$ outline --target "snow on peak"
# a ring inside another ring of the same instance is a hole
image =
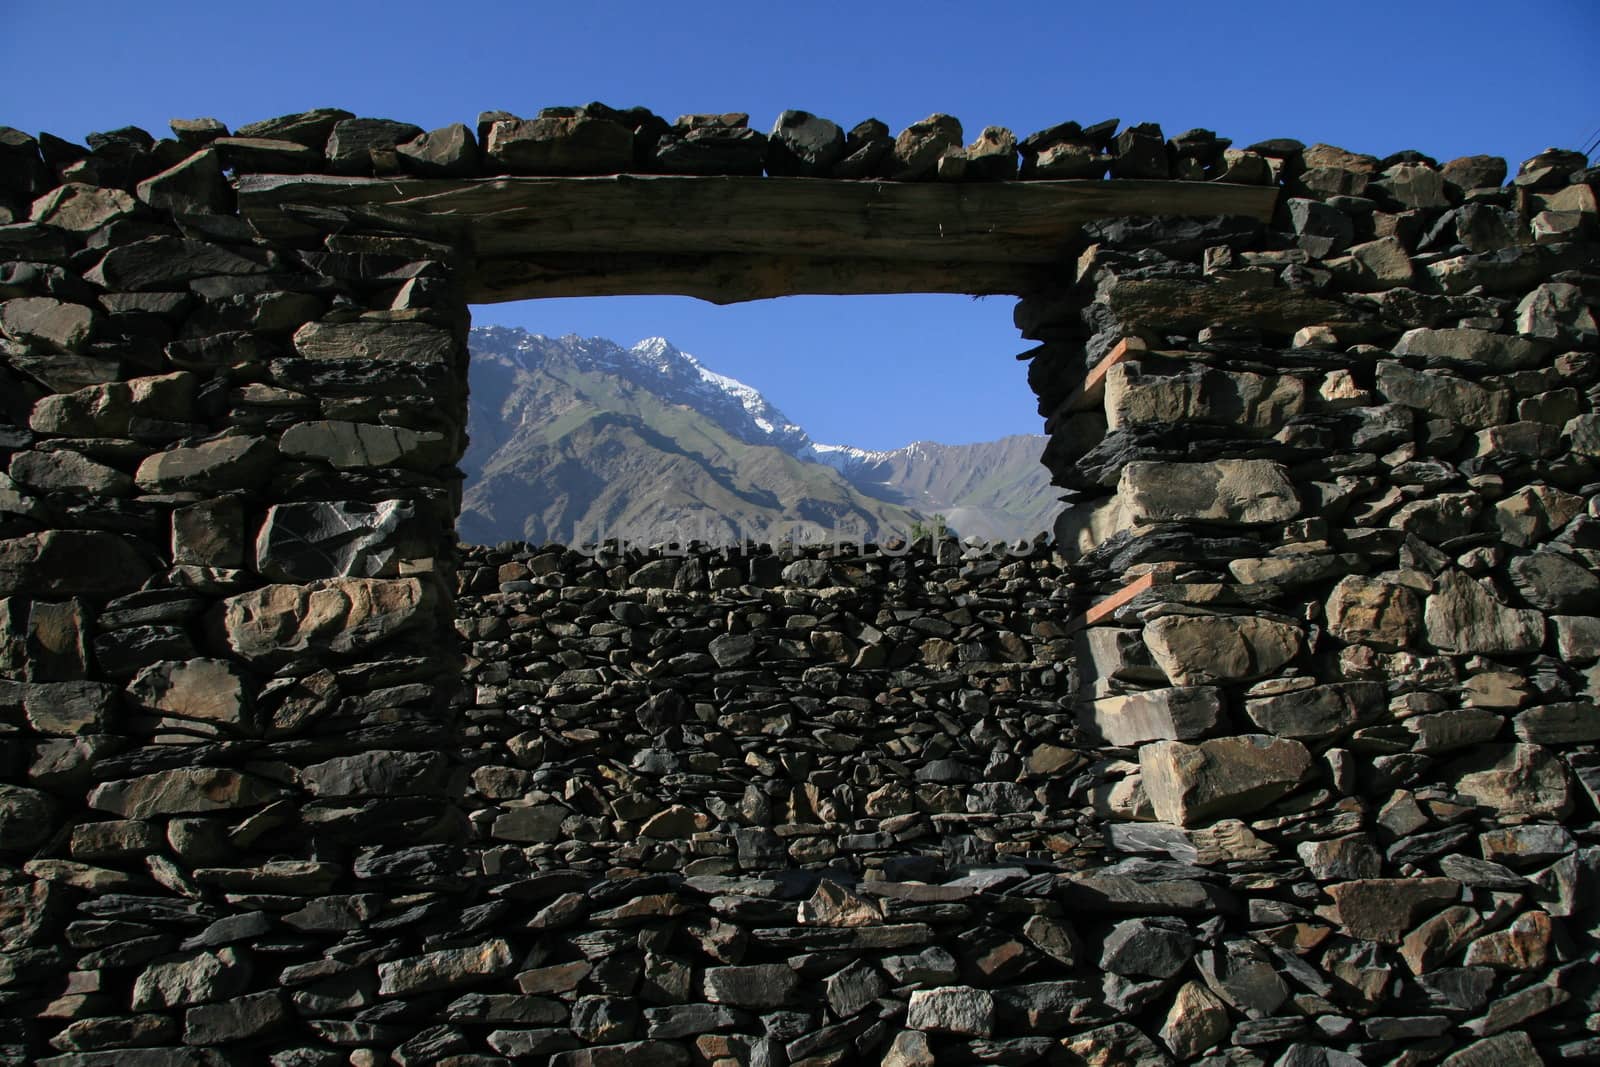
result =
[[[804,431],[792,423],[756,389],[731,377],[714,372],[707,368],[694,356],[681,350],[662,337],[651,337],[640,341],[629,349],[630,354],[679,387],[733,401],[738,405],[753,426],[764,436],[799,440],[804,438]]]

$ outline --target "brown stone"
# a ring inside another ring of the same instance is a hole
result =
[[[1142,783],[1159,820],[1190,827],[1219,817],[1251,812],[1295,789],[1310,771],[1311,755],[1300,742],[1261,735],[1246,735],[1208,740],[1195,745],[1170,740],[1143,745],[1139,755]]]
[[[231,810],[259,806],[277,798],[281,790],[265,779],[246,773],[213,767],[193,767],[163,771],[135,778],[103,782],[89,793],[88,806],[96,810],[106,811],[127,819],[143,819],[153,816]]]
[[[1426,598],[1424,613],[1427,641],[1439,650],[1460,654],[1528,653],[1538,651],[1545,641],[1545,617],[1541,612],[1529,609],[1515,609],[1502,604],[1484,584],[1460,571],[1448,570],[1437,579],[1434,592]]]
[[[186,661],[169,661],[154,663],[140,670],[127,689],[130,700],[136,706],[157,714],[209,723],[244,731],[252,729],[251,691],[253,684],[245,672],[231,661],[197,657]]]
[[[1325,891],[1335,900],[1331,909],[1323,909],[1350,937],[1394,945],[1401,944],[1405,935],[1416,923],[1418,917],[1456,900],[1460,892],[1460,883],[1446,878],[1388,878],[1355,880],[1326,886]]]
[[[1298,626],[1257,617],[1166,615],[1146,622],[1142,636],[1153,658],[1176,686],[1197,686],[1259,678],[1273,673],[1298,654],[1304,642]]]
[[[231,650],[250,663],[272,664],[325,653],[346,654],[364,650],[398,635],[427,626],[433,620],[437,599],[434,582],[418,578],[370,579],[338,578],[301,585],[284,584],[270,585],[224,600],[224,627]]]
[[[0,303],[0,327],[6,336],[18,342],[40,346],[48,351],[62,353],[78,352],[88,341],[94,325],[95,315],[91,308],[46,297],[20,297]]]
[[[267,475],[276,458],[276,451],[269,440],[238,435],[222,437],[196,445],[174,448],[153,454],[141,463],[135,475],[135,483],[149,493],[171,493],[193,491],[214,493],[257,488]]]
[[[1531,911],[1518,916],[1507,929],[1483,935],[1468,945],[1463,961],[1464,966],[1486,966],[1501,970],[1523,971],[1538,970],[1546,966],[1549,958],[1553,929],[1551,917],[1544,911]]]
[[[109,596],[137,590],[151,574],[150,567],[128,541],[115,533],[68,530],[53,530],[0,541],[0,596],[19,594],[49,597],[63,595]]]

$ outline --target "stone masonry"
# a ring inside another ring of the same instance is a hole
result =
[[[0,131],[0,1064],[100,1065],[923,1064],[1501,1065],[1600,1058],[1600,269],[1594,168],[1553,149],[1508,172],[1502,159],[1372,156],[1280,139],[1237,150],[1210,132],[1068,123],[1022,138],[936,115],[899,133],[787,111],[764,136],[741,115],[660,117],[590,105],[433,130],[326,109],[229,130],[213,120],[174,121],[171,139],[128,128],[71,141]],[[898,182],[1165,181],[1276,188],[1273,220],[1150,214],[1092,221],[1062,257],[1057,284],[1023,294],[1015,317],[1050,442],[1042,459],[1071,503],[1051,545],[687,548],[456,545],[469,321],[460,280],[474,249],[367,217],[299,209],[296,236],[264,238],[237,209],[236,182],[263,173],[457,180],[623,173]]]

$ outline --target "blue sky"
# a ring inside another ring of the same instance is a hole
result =
[[[958,116],[970,139],[987,124],[1008,126],[1020,136],[1063,120],[1158,121],[1168,134],[1206,126],[1242,145],[1277,135],[1378,154],[1414,147],[1441,159],[1484,152],[1517,162],[1550,145],[1578,148],[1600,131],[1600,5],[1591,0],[1518,4],[1349,0],[1337,6],[1247,0],[1218,3],[923,2],[700,3],[690,2],[438,3],[276,0],[268,4],[7,0],[0,59],[12,88],[0,110],[0,123],[80,140],[91,131],[132,124],[162,135],[170,118],[212,115],[232,125],[323,105],[438,127],[496,108],[529,115],[543,106],[589,102],[645,106],[671,120],[681,113],[743,111],[764,131],[784,108],[803,108],[849,126],[870,115],[897,130],[938,110]],[[752,383],[820,440],[889,448],[919,437],[962,442],[1039,429],[1011,321],[1011,299],[931,296],[794,298],[721,308],[682,297],[530,302],[477,309],[475,318],[552,334],[601,334],[625,344],[664,334],[712,368]]]

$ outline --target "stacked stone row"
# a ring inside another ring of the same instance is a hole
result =
[[[294,944],[347,921],[339,916],[280,922],[326,889],[355,889],[354,870],[382,880],[383,859],[360,851],[398,836],[413,844],[446,819],[433,803],[401,809],[361,801],[362,783],[315,771],[332,760],[417,747],[437,762],[452,736],[449,705],[459,667],[450,625],[451,565],[465,410],[466,315],[451,276],[453,250],[391,235],[344,232],[306,247],[266,246],[238,216],[219,152],[179,123],[176,139],[156,141],[136,130],[93,136],[85,146],[4,131],[0,191],[0,730],[5,783],[0,791],[0,1062],[59,1064],[261,1062],[249,1041],[285,1025],[284,966],[310,959],[337,973],[343,965]],[[356,892],[345,904],[363,915],[371,900]]]
[[[459,123],[429,131],[412,124],[326,108],[250,123],[233,132],[216,119],[173,120],[174,139],[158,140],[135,126],[90,136],[88,148],[45,134],[36,140],[18,131],[0,128],[0,150],[9,169],[44,176],[24,189],[0,190],[0,219],[26,220],[35,188],[48,186],[55,174],[129,187],[190,159],[190,169],[222,169],[232,174],[325,174],[355,177],[475,178],[505,175],[538,176],[645,174],[966,181],[1091,179],[1095,178],[1213,180],[1239,184],[1276,184],[1282,153],[1301,147],[1296,141],[1272,140],[1240,150],[1211,130],[1193,129],[1168,138],[1157,123],[1122,126],[1116,118],[1084,126],[1070,120],[1019,138],[1009,128],[989,126],[968,143],[959,118],[938,112],[894,134],[883,121],[868,118],[846,131],[831,120],[797,110],[783,111],[766,134],[750,126],[747,113],[682,115],[671,123],[643,108],[618,109],[593,103],[578,107],[546,107],[529,119],[504,111],[484,111],[473,126]]]
[[[1279,970],[1237,1004],[1254,1018],[1317,1026],[1328,1046],[1375,1063],[1404,1048],[1409,1062],[1517,1063],[1593,1058],[1600,1049],[1592,880],[1600,873],[1600,758],[1600,346],[1594,173],[1577,154],[1551,151],[1524,163],[1509,186],[1503,161],[1474,157],[1441,165],[1411,152],[1385,161],[1319,145],[1285,158],[1286,196],[1270,228],[1239,220],[1119,220],[1089,226],[1075,293],[1024,300],[1017,321],[1037,341],[1030,370],[1053,436],[1044,460],[1075,503],[1056,531],[1090,600],[1079,722],[1091,739],[1126,752],[1104,832],[1111,849],[1169,858],[1225,879],[1246,901],[1221,943]]]

